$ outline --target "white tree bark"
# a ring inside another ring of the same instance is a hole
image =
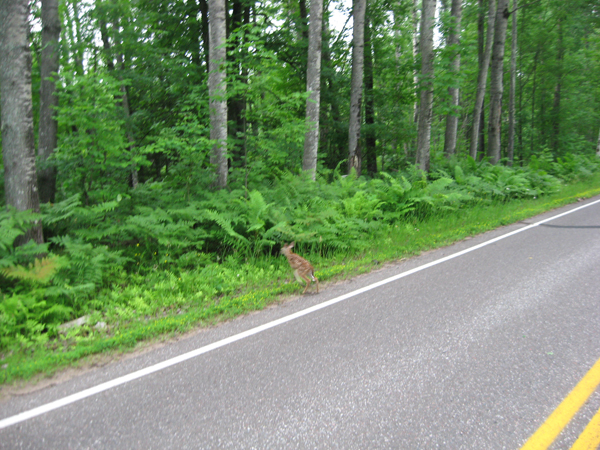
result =
[[[363,83],[364,59],[364,28],[366,4],[366,0],[354,0],[353,5],[353,40],[351,94],[349,129],[349,149],[348,170],[349,174],[354,167],[357,174],[360,174],[361,168],[361,154],[359,146],[361,127],[361,107]]]
[[[488,134],[489,145],[488,146],[488,156],[491,163],[496,165],[499,161],[501,156],[501,120],[503,89],[503,67],[505,48],[505,44],[508,20],[510,14],[508,10],[509,0],[498,0],[494,34],[494,44],[492,54],[490,81],[490,108]]]
[[[4,169],[6,203],[21,211],[28,210],[39,211],[39,196],[37,188],[37,177],[35,163],[35,157],[31,81],[31,55],[28,37],[29,33],[29,0],[0,0],[0,98],[2,146]],[[33,239],[39,243],[43,242],[41,223],[33,226],[20,243]]]
[[[210,163],[215,166],[216,176],[215,187],[224,188],[227,184],[228,167],[227,154],[227,110],[226,87],[226,70],[224,65],[226,58],[226,15],[225,0],[209,0],[209,72],[208,81],[210,120],[211,126],[210,137],[215,143],[210,156]]]
[[[308,129],[305,135],[303,162],[303,170],[309,172],[314,181],[316,177],[317,158],[319,141],[320,90],[321,78],[321,58],[322,36],[323,6],[323,0],[311,0],[310,6],[309,39],[307,74],[307,90],[309,94],[306,105],[306,120]]]
[[[436,0],[423,0],[421,20],[420,48],[421,56],[420,105],[419,103],[417,148],[416,163],[421,170],[428,172],[430,164],[430,147],[432,114],[434,66],[433,35],[435,18]]]
[[[490,62],[492,49],[492,45],[494,37],[494,27],[496,15],[496,0],[489,0],[488,22],[487,27],[485,48],[483,61],[479,72],[478,77],[476,97],[473,115],[473,123],[471,139],[470,155],[473,159],[477,159],[477,152],[479,141],[481,122],[481,113],[485,96],[487,78]]]
[[[459,97],[460,91],[458,86],[447,88],[450,96],[450,105],[453,111],[447,115],[446,121],[445,140],[445,146],[444,151],[447,156],[455,155],[456,151],[458,124],[458,113]],[[452,0],[451,12],[452,22],[452,27],[450,31],[447,44],[450,46],[458,46],[460,43],[460,38],[462,11],[462,0]],[[458,77],[460,70],[460,52],[457,50],[450,68],[453,74]]]

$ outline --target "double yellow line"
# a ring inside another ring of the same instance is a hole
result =
[[[597,388],[600,383],[600,358],[584,377],[542,425],[530,438],[520,450],[538,450],[547,449]],[[600,445],[600,409],[592,419],[572,447],[571,450],[592,450],[597,449]]]

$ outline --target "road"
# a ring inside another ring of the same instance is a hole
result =
[[[600,358],[600,202],[596,197],[384,268],[335,285],[324,286],[320,294],[309,294],[190,336],[136,356],[123,359],[28,394],[5,399],[0,404],[0,449],[122,449],[275,448],[518,449],[531,437]],[[592,393],[550,448],[570,448],[600,407],[600,389],[592,387]]]

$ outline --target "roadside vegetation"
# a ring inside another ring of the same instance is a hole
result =
[[[164,338],[198,327],[211,325],[302,292],[279,249],[283,243],[295,240],[297,252],[311,261],[322,285],[372,270],[384,262],[404,258],[600,193],[599,157],[569,154],[557,159],[544,152],[524,167],[508,167],[470,159],[449,161],[444,158],[434,161],[429,175],[412,168],[392,173],[381,172],[372,178],[323,171],[314,183],[302,175],[283,172],[266,177],[251,190],[232,185],[230,190],[211,191],[201,183],[189,183],[184,193],[173,177],[145,183],[125,194],[110,193],[88,205],[79,193],[56,203],[42,205],[41,213],[0,210],[0,384],[50,373],[70,365],[84,363],[90,355],[128,351],[140,343]],[[14,246],[32,220],[42,220],[47,243]],[[67,328],[64,324],[79,318],[79,322]]]

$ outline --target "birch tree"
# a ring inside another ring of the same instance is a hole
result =
[[[323,7],[323,0],[311,0],[310,7],[309,38],[307,76],[307,90],[309,94],[306,104],[306,120],[308,129],[305,135],[303,162],[303,170],[310,172],[312,178],[314,181],[316,176],[317,158],[319,139],[320,93],[321,73],[321,57],[322,35]]]
[[[31,81],[31,54],[29,42],[29,0],[0,0],[0,97],[2,148],[4,170],[6,203],[19,211],[30,210],[39,213],[39,200],[36,176]],[[43,243],[43,237],[41,223],[35,223],[27,232],[20,243],[24,243],[32,239],[38,243]]]
[[[421,58],[420,101],[419,105],[418,122],[417,148],[416,163],[419,169],[428,172],[430,164],[430,149],[433,91],[434,62],[433,41],[433,35],[435,16],[436,0],[423,0],[421,20],[420,48]]]
[[[224,188],[227,184],[228,167],[227,154],[227,111],[226,88],[226,70],[224,65],[226,57],[226,13],[225,0],[209,0],[208,4],[209,12],[209,72],[208,79],[210,122],[210,139],[215,142],[210,157],[210,163],[215,166],[216,176],[215,187]]]

